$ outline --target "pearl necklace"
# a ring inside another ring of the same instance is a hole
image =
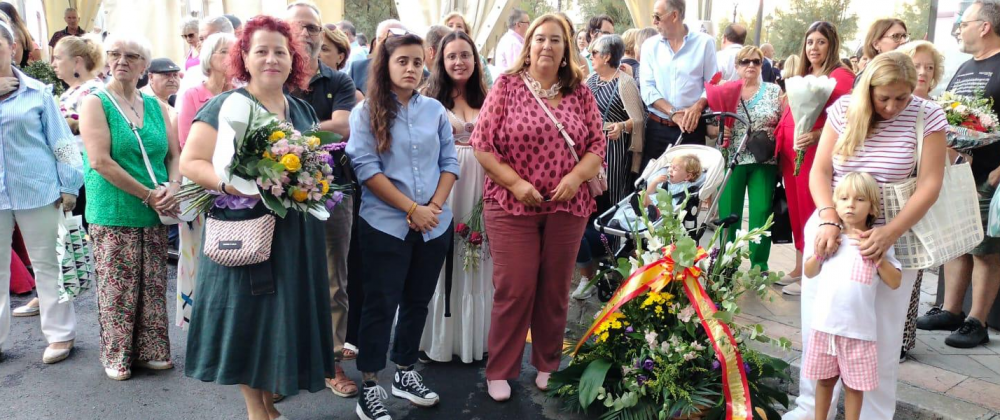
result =
[[[529,83],[531,90],[535,92],[541,99],[550,99],[559,95],[562,84],[558,81],[552,85],[549,89],[543,89],[540,83],[531,76],[529,72],[525,71],[524,73]]]

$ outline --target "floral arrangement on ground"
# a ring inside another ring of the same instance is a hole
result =
[[[749,341],[755,341],[787,349],[791,343],[785,338],[775,339],[766,335],[761,324],[738,325],[733,318],[741,312],[736,300],[749,292],[766,300],[769,287],[782,273],[763,273],[758,269],[740,270],[741,263],[749,258],[749,244],[769,235],[771,219],[761,228],[737,232],[735,241],[719,246],[722,229],[716,231],[706,252],[682,226],[683,214],[676,214],[668,194],[661,189],[658,194],[662,218],[656,223],[651,222],[646,210],[642,208],[641,221],[648,230],[636,236],[636,251],[629,259],[619,258],[617,269],[625,280],[574,349],[572,360],[567,368],[552,374],[550,381],[550,396],[560,399],[568,410],[600,414],[603,420],[630,419],[776,419],[781,417],[775,408],[779,404],[787,408],[788,395],[778,388],[781,381],[787,381],[787,363],[750,348]]]

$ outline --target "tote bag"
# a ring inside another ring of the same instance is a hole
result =
[[[91,288],[94,270],[93,257],[90,243],[83,225],[81,216],[75,216],[66,211],[60,218],[60,223],[58,229],[57,257],[60,264],[60,274],[57,279],[58,287],[59,302],[65,302],[73,300],[80,294]]]

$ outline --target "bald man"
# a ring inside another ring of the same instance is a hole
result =
[[[743,48],[747,35],[747,29],[743,25],[737,24],[730,24],[725,28],[721,48],[717,54],[718,64],[719,71],[722,73],[722,80],[736,80],[740,78],[736,71],[735,60],[739,52]]]

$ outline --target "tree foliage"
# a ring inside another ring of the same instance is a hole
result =
[[[393,0],[345,0],[345,9],[347,12],[348,18],[355,26],[357,33],[363,33],[367,35],[369,40],[374,39],[377,26],[381,21],[388,19],[398,19],[399,17]]]
[[[625,3],[620,0],[577,0],[584,19],[588,20],[592,17],[602,14],[608,15],[614,23],[616,33],[621,34],[634,26],[631,15]],[[578,30],[584,27],[587,22],[580,22],[577,26]]]
[[[817,21],[826,21],[832,23],[837,29],[842,42],[841,46],[850,49],[856,46],[845,46],[842,40],[849,40],[854,38],[858,30],[858,16],[848,11],[851,0],[790,0],[786,8],[778,8],[775,12],[775,16],[772,24],[767,32],[769,40],[775,49],[777,58],[782,59],[791,54],[798,54],[802,46],[805,34],[811,24]]]
[[[532,20],[547,13],[557,11],[547,1],[535,0],[519,0],[517,8],[526,12]]]
[[[896,11],[895,16],[897,16],[906,23],[907,29],[910,36],[911,40],[917,40],[924,39],[928,31],[928,23],[930,7],[930,0],[912,0],[899,6]]]

